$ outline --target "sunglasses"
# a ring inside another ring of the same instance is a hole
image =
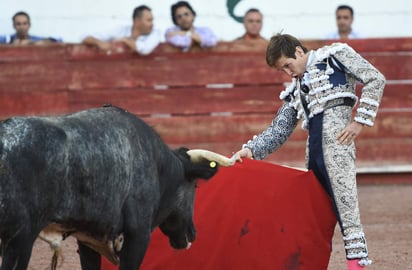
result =
[[[177,14],[175,15],[176,19],[180,19],[184,17],[187,17],[191,15],[189,12],[185,12],[183,13]]]

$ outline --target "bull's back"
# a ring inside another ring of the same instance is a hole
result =
[[[65,133],[58,128],[41,124],[33,118],[13,118],[3,121],[0,125],[0,214],[1,218],[0,222],[0,226],[8,227],[7,224],[13,224],[26,223],[30,221],[30,216],[34,215],[38,209],[43,210],[52,207],[50,194],[55,194],[54,197],[58,196],[59,185],[58,181],[52,181],[59,177],[58,171],[50,169],[49,164],[53,162],[59,154],[61,147],[65,140]],[[53,174],[53,178],[49,177]]]
[[[64,210],[60,215],[61,220],[67,219],[74,215],[81,221],[82,225],[93,226],[95,231],[106,231],[105,227],[117,226],[113,222],[121,219],[123,205],[128,198],[138,198],[144,200],[151,196],[155,196],[154,191],[157,187],[158,169],[158,163],[154,161],[160,158],[156,154],[161,151],[166,155],[170,154],[166,146],[152,128],[135,116],[121,109],[114,107],[108,107],[88,110],[62,117],[60,127],[65,131],[67,138],[66,144],[69,152],[66,167],[69,168],[66,186],[78,193],[71,195],[65,194],[64,201],[74,201],[73,206],[70,211]],[[158,198],[151,198],[147,201],[155,202]],[[77,227],[76,220],[72,220],[73,224]]]
[[[145,123],[133,115],[115,107],[93,109],[59,117],[39,117],[13,118],[1,123],[0,132],[0,207],[9,209],[12,204],[22,204],[21,207],[55,210],[56,217],[63,219],[70,216],[73,212],[82,211],[85,205],[96,205],[96,207],[109,207],[105,213],[111,216],[131,192],[139,192],[136,188],[143,189],[152,189],[142,178],[153,178],[157,172],[157,165],[154,163],[156,152],[167,148],[156,133]],[[100,202],[101,198],[106,198],[107,202]],[[92,220],[94,213],[89,213]]]

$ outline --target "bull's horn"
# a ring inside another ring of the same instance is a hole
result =
[[[195,163],[205,160],[218,162],[218,164],[222,166],[227,167],[231,166],[235,164],[236,160],[235,158],[229,158],[217,153],[211,151],[199,149],[195,149],[187,151],[187,154],[191,157],[191,161]]]

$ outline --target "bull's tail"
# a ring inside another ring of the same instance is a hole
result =
[[[52,249],[53,253],[51,264],[51,270],[56,270],[58,263],[60,257],[61,259],[61,263],[63,263],[62,248],[62,242],[65,238],[63,234],[57,231],[54,231],[52,225],[48,225],[51,227],[47,227],[39,233],[39,238],[49,244],[50,248]]]
[[[52,259],[51,266],[51,270],[56,270],[57,268],[58,256],[60,256],[56,253],[58,252],[54,252]]]
[[[52,247],[53,251],[54,250],[51,263],[51,270],[56,270],[58,263],[60,257],[61,259],[61,264],[63,263],[64,259],[62,255],[61,247],[60,246],[56,248]]]

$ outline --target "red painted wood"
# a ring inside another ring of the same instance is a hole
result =
[[[389,139],[363,140],[357,140],[357,165],[359,168],[370,167],[370,166],[384,169],[384,167],[390,167],[396,165],[412,164],[412,159],[410,152],[412,149],[412,139]],[[269,162],[291,166],[305,168],[305,140],[290,140],[274,153],[270,154],[265,160]],[[176,148],[180,146],[186,146],[192,149],[207,149],[221,153],[228,156],[240,149],[245,141],[210,142],[188,143],[175,143],[169,144],[171,148]]]
[[[65,59],[69,60],[94,59],[105,57],[113,59],[118,58],[127,59],[131,57],[142,58],[162,57],[164,55],[169,55],[174,54],[192,57],[191,55],[218,53],[222,54],[235,53],[239,53],[243,54],[252,52],[264,56],[266,49],[265,45],[252,46],[244,47],[232,42],[219,42],[217,46],[208,50],[196,51],[183,53],[165,43],[160,44],[151,56],[140,56],[124,47],[120,45],[116,46],[115,50],[109,55],[99,51],[95,48],[83,46],[78,44],[53,44],[42,46],[26,46],[22,47],[10,46],[0,46],[0,63],[22,61],[35,61],[49,59]],[[405,37],[403,38],[375,38],[346,40],[347,43],[360,53],[365,52],[397,52],[412,51],[412,38]],[[315,49],[336,42],[342,42],[335,40],[302,40],[303,44],[309,49]]]
[[[154,127],[157,132],[169,143],[175,143],[206,142],[218,142],[235,140],[240,142],[246,140],[269,125],[272,119],[273,114],[247,114],[243,115],[236,115],[228,117],[224,116],[196,116],[190,117],[178,116],[163,118],[144,118],[145,121]]]
[[[278,85],[274,86],[248,86],[229,88],[185,88],[161,90],[145,89],[112,89],[69,91],[69,107],[71,111],[75,111],[92,107],[98,107],[105,103],[110,103],[117,106],[123,107],[136,114],[143,116],[154,114],[188,115],[209,114],[209,113],[230,112],[237,114],[252,113],[269,113],[276,112],[281,104],[279,97],[280,92],[284,89],[283,85]],[[385,89],[380,108],[380,113],[389,112],[407,112],[412,110],[412,91],[410,91],[412,84],[388,84]],[[360,94],[360,85],[357,93]]]
[[[58,115],[63,114],[68,112],[67,92],[59,92],[31,92],[21,93],[17,92],[15,93],[7,92],[9,93],[0,92],[0,119],[3,119],[14,116],[44,115]]]
[[[281,103],[278,97],[286,82],[291,81],[284,74],[268,68],[265,62],[265,49],[262,45],[246,51],[229,42],[222,42],[214,49],[183,53],[163,44],[150,56],[140,56],[119,46],[112,54],[108,55],[86,46],[67,44],[22,47],[0,46],[0,119],[16,115],[56,115],[99,106],[107,102],[122,107],[142,117],[157,130],[167,143],[173,146],[183,145],[214,150],[229,155],[255,134],[259,133],[268,126]],[[358,150],[358,161],[362,164],[411,164],[409,154],[412,150],[411,134],[412,94],[411,88],[412,72],[412,38],[372,39],[348,41],[351,46],[382,71],[388,81],[375,125],[371,128],[364,128],[357,140]],[[298,127],[288,142],[268,158],[270,162],[304,165],[306,132]],[[310,49],[330,43],[330,41],[304,41]],[[233,88],[204,88],[208,84],[235,84]],[[168,90],[154,90],[160,86],[167,86]]]
[[[245,115],[236,115],[228,117],[215,116],[215,117],[204,116],[182,117],[177,116],[165,118],[144,118],[146,122],[153,126],[168,143],[178,144],[196,142],[217,142],[236,141],[240,144],[248,140],[268,127],[274,115],[270,114],[247,114]],[[406,140],[410,138],[412,133],[410,122],[411,113],[382,114],[381,117],[377,119],[374,127],[365,127],[360,135],[358,136],[357,141],[364,141],[384,139],[402,140]],[[303,130],[299,125],[295,130],[293,135],[289,140],[305,141],[307,136],[307,131]]]
[[[363,53],[362,56],[378,69],[386,78],[388,80],[412,80],[412,51],[400,53],[400,52],[389,53],[385,52],[381,53]]]
[[[18,46],[0,45],[0,65],[5,64],[12,64],[18,62],[26,62],[24,63],[33,62],[41,62],[53,60],[64,60],[66,55],[66,47],[73,45],[53,44],[42,46]]]
[[[253,57],[253,55],[244,55],[243,57],[233,56],[227,56],[223,62],[220,55],[197,55],[196,57],[176,59],[173,57],[125,59],[101,59],[93,61],[89,60],[85,61],[72,61],[66,70],[72,74],[72,80],[69,86],[70,89],[100,89],[104,88],[151,87],[161,86],[176,87],[203,86],[210,84],[229,84],[242,85],[269,84],[271,85],[285,81],[285,76],[279,73],[275,73],[264,63],[264,59],[260,57]]]
[[[67,67],[67,71],[73,74],[69,89],[91,89],[164,86],[173,87],[191,87],[195,86],[202,87],[210,84],[259,85],[269,85],[280,84],[291,81],[286,75],[269,68],[266,64],[263,56],[251,54],[225,54],[223,62],[221,54],[199,54],[194,57],[182,57],[176,60],[176,54],[170,57],[148,58],[114,59],[104,59],[71,62]],[[412,51],[401,54],[393,53],[366,53],[362,55],[380,70],[388,80],[399,80],[412,79]],[[393,69],[393,63],[396,63],[397,68]]]
[[[15,63],[4,63],[0,64],[0,92],[22,92],[47,91],[66,90],[67,86],[71,79],[71,74],[67,72],[66,67],[65,69],[66,63],[63,61],[48,61],[26,62],[19,61]]]
[[[124,52],[112,55],[107,55],[87,47],[79,45],[57,45],[53,46],[30,46],[26,49],[4,46],[0,48],[0,63],[3,67],[0,73],[0,85],[13,91],[21,91],[21,88],[30,89],[30,84],[34,83],[33,90],[44,89],[65,88],[77,90],[84,89],[98,89],[111,88],[115,89],[144,87],[149,88],[157,86],[182,87],[204,86],[210,84],[219,84],[226,83],[238,85],[275,85],[290,81],[285,74],[272,70],[266,65],[263,51],[234,51],[226,47],[227,51],[218,50],[214,51],[185,53],[177,52],[161,52],[148,56],[142,57],[130,52]],[[412,51],[399,52],[383,51],[373,51],[371,52],[363,52],[364,57],[376,66],[390,80],[403,80],[412,78]],[[22,82],[18,84],[13,84],[18,78]],[[50,82],[54,82],[59,85],[50,86]],[[41,55],[47,55],[43,59]],[[397,68],[393,68],[395,62]]]
[[[398,184],[412,184],[412,173],[408,172],[400,173],[366,173],[358,174],[357,177],[357,183],[360,184],[391,184],[389,185]]]
[[[192,115],[198,115],[214,113],[224,113],[228,112],[241,114],[252,113],[274,112],[280,105],[279,93],[284,88],[281,85],[277,86],[257,86],[226,88],[187,88],[160,90],[146,89],[116,89],[94,90],[69,91],[69,106],[72,111],[93,107],[100,106],[105,103],[110,103],[114,105],[126,108],[130,111],[141,116],[145,116],[153,114]]]
[[[357,51],[361,53],[364,52],[393,52],[408,51],[412,51],[412,39],[408,37],[402,38],[379,38],[357,39],[345,40],[344,42],[348,44]],[[309,49],[315,49],[330,44],[334,42],[343,42],[340,40],[303,40],[302,43]]]
[[[412,110],[412,83],[406,83],[402,84],[401,83],[397,84],[386,84],[380,107],[380,111],[385,111],[389,110],[394,111],[408,111]]]

